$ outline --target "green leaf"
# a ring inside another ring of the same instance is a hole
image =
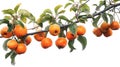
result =
[[[64,31],[61,31],[59,35],[59,37],[65,37]]]
[[[18,12],[20,16],[22,16],[26,17],[31,20],[34,21],[35,21],[35,17],[32,15],[33,14],[28,11],[24,9],[20,9]]]
[[[92,5],[97,7],[99,5],[96,4],[94,4]]]
[[[21,15],[20,20],[24,22],[25,24],[27,22],[27,18]]]
[[[11,51],[5,54],[5,59],[6,59],[11,55],[13,51],[11,49]]]
[[[98,11],[99,11],[101,7],[105,5],[105,1],[100,1],[98,6],[96,5],[97,6],[96,9]]]
[[[26,17],[30,16],[31,13],[28,11],[24,9],[20,9],[18,12],[19,14],[25,16]]]
[[[114,0],[112,1],[116,2],[120,1],[120,0]]]
[[[101,0],[99,3],[100,6],[105,5],[105,0],[101,1],[103,0]]]
[[[59,24],[61,28],[61,33],[60,31],[59,37],[65,37],[64,31],[68,32],[67,31],[67,28],[69,27],[64,27],[63,23],[62,22],[60,18],[57,24]]]
[[[50,9],[46,9],[42,12],[45,14],[47,13],[52,14],[52,11]]]
[[[55,13],[57,14],[59,9],[63,6],[61,5],[57,5],[54,9]]]
[[[15,13],[14,10],[10,9],[7,9],[2,11],[4,14],[10,14],[11,15]]]
[[[76,19],[76,16],[73,16],[70,20],[72,21]]]
[[[11,32],[13,28],[13,25],[10,23],[9,22],[7,19],[2,19],[1,21],[0,19],[0,24],[4,24],[3,23],[7,24],[8,28],[8,32]]]
[[[91,24],[95,27],[99,27],[98,26],[97,24],[101,16],[99,15],[98,17],[94,18],[93,19],[93,23]]]
[[[87,15],[83,15],[85,16],[79,16],[78,19],[79,17],[79,22],[85,23],[86,20],[87,22],[88,17],[87,19]]]
[[[69,49],[70,47],[70,52],[71,52],[76,49],[73,45],[74,45],[74,40],[69,40],[68,43]]]
[[[15,13],[17,13],[18,10],[21,4],[20,2],[19,4],[17,4],[14,8]]]
[[[72,4],[73,3],[69,3],[69,2],[65,4],[64,8],[66,8]]]
[[[58,17],[60,18],[58,19],[66,20],[64,21],[71,22],[66,16],[62,15]]]
[[[11,59],[11,64],[14,65],[15,65],[15,57],[17,56],[16,52],[13,52],[10,57]]]
[[[101,6],[97,6],[96,9],[96,11],[99,11]]]
[[[78,36],[77,40],[81,43],[82,47],[82,51],[83,50],[85,49],[87,44],[87,40],[86,37],[82,36]]]
[[[77,27],[76,23],[74,23],[69,26],[70,31],[74,34],[76,34],[77,28]]]
[[[41,23],[37,24],[41,27],[43,27],[43,23]]]
[[[85,4],[81,7],[80,8],[81,12],[84,12],[89,13],[90,11],[90,7],[86,4]]]
[[[9,21],[6,19],[1,19],[0,22],[0,24],[7,23],[5,24],[9,24]]]
[[[4,16],[4,19],[11,20],[12,19],[11,16]]]
[[[64,30],[66,29],[62,28],[61,28],[60,32],[61,31],[59,35],[59,37],[65,37]]]
[[[110,19],[110,24],[112,22],[114,17],[112,17],[114,16],[110,14],[106,14],[108,15]]]
[[[51,15],[48,14],[44,15],[43,14],[39,17],[41,18],[38,18],[37,23],[40,24],[47,21],[52,21],[52,19],[53,19]]]
[[[20,25],[24,28],[24,24],[19,20],[17,20],[16,23]]]
[[[73,6],[70,8],[70,11],[72,11],[76,12],[77,11],[77,7]]]
[[[44,14],[43,12],[40,16],[40,18],[46,16],[45,12]]]
[[[74,0],[70,0],[68,1],[74,2]]]
[[[104,21],[108,22],[107,14],[106,13],[102,13],[102,17]]]
[[[3,46],[3,48],[6,52],[8,48],[7,46],[7,42],[12,39],[8,39],[4,41]]]
[[[35,18],[31,13],[30,16],[26,17],[32,21],[35,21]]]
[[[7,24],[8,28],[8,32],[11,32],[13,29],[13,24],[9,23]]]
[[[84,1],[87,1],[85,0],[79,0],[80,4],[81,3]]]
[[[42,18],[39,18],[37,21],[38,24],[40,24],[44,22],[48,21],[48,18],[44,18],[46,17]]]
[[[65,10],[62,10],[57,13],[59,14],[65,13]]]
[[[58,25],[63,26],[63,24],[61,20],[60,18],[57,24],[60,24]]]

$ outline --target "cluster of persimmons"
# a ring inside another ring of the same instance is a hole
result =
[[[21,37],[26,35],[27,33],[27,28],[25,27],[20,26],[22,25],[15,25],[14,29],[10,32],[8,32],[8,26],[4,26],[1,30],[1,36],[5,38],[7,38],[14,37],[10,39],[7,43],[7,47],[12,50],[15,50],[16,53],[19,54],[25,53],[27,48],[26,49],[26,45],[30,44],[31,40],[30,36],[28,36],[24,39],[25,38],[21,38]],[[16,36],[18,39],[15,39]]]
[[[113,32],[111,31],[114,30],[118,30],[120,27],[119,22],[115,21],[112,21],[110,24],[106,22],[103,22],[100,27],[95,28],[93,31],[94,34],[98,37],[99,37],[103,34],[106,38],[107,37],[111,36]]]
[[[32,39],[31,39],[30,35],[27,35],[27,28],[25,25],[24,27],[19,24],[16,24],[10,33],[9,31],[8,33],[8,26],[4,26],[1,30],[1,36],[5,38],[9,38],[11,39],[7,41],[7,46],[9,49],[14,51],[18,54],[22,54],[26,52],[27,48],[27,46],[31,43]],[[58,37],[55,42],[56,46],[60,49],[60,48],[64,48],[67,44],[67,40],[74,40],[74,39],[78,37],[76,36],[84,35],[86,31],[85,27],[81,25],[77,26],[76,32],[74,35],[71,31],[67,31],[66,33],[66,37]],[[34,34],[33,35],[34,39],[40,42],[41,42],[41,44],[42,48],[46,49],[47,48],[51,46],[52,46],[53,43],[51,38],[47,37],[47,32],[39,32]],[[51,24],[49,27],[49,28],[48,32],[53,36],[57,36],[59,35],[61,31],[61,27],[57,24]]]

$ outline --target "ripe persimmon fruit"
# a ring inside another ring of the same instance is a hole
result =
[[[102,33],[100,28],[94,28],[93,32],[95,36],[96,35],[98,37],[99,37],[103,34]]]
[[[112,29],[110,28],[105,32],[103,33],[105,37],[108,37],[112,35]]]
[[[12,50],[16,49],[18,45],[17,41],[15,40],[9,40],[7,43],[7,47]]]
[[[25,39],[26,46],[27,45],[29,45],[30,44],[32,40],[30,36],[27,36]]]
[[[18,25],[15,25],[14,31],[13,31],[16,36],[19,37],[25,36],[27,33],[27,28],[24,26],[23,28],[21,25],[17,24]]]
[[[108,30],[110,26],[107,22],[103,22],[100,27],[101,31],[104,33]]]
[[[118,30],[120,26],[119,23],[120,22],[114,21],[112,21],[111,25],[110,23],[110,28],[113,30]]]
[[[62,37],[58,38],[55,42],[56,46],[60,49],[60,48],[64,48],[66,46],[67,42],[66,38]]]
[[[84,26],[80,25],[81,26],[77,26],[77,35],[84,35],[86,32],[86,30]]]
[[[16,53],[18,54],[22,54],[26,52],[27,48],[25,44],[23,43],[19,43],[16,49],[15,50]]]
[[[10,32],[8,32],[8,28],[9,27],[5,26],[1,29],[1,33],[2,37],[7,38],[11,37],[12,35],[12,31]]]
[[[34,34],[34,36],[35,40],[40,41],[46,37],[46,32],[39,32],[41,33]]]
[[[41,42],[41,44],[42,48],[46,49],[47,48],[51,46],[52,46],[52,40],[49,38],[44,38]]]
[[[50,34],[54,36],[57,36],[60,32],[60,26],[57,24],[52,24],[51,26],[50,24],[49,30]]]
[[[77,34],[73,34],[72,32],[68,31],[66,34],[67,39],[70,40],[74,40],[77,36]]]

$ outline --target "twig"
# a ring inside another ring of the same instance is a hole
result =
[[[42,32],[48,32],[48,30],[41,30],[41,31],[29,33],[26,35],[25,36],[36,34]]]

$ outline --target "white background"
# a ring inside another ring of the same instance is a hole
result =
[[[50,67],[120,67],[120,36],[120,30],[114,31],[112,36],[107,38],[103,36],[102,36],[98,38],[97,37],[93,35],[92,30],[93,30],[92,21],[89,20],[85,25],[87,31],[85,35],[87,37],[88,43],[86,48],[83,52],[81,46],[81,44],[80,43],[76,41],[74,45],[75,45],[76,49],[76,50],[71,53],[69,52],[69,48],[67,45],[64,49],[58,50],[54,43],[55,38],[57,38],[58,37],[49,36],[47,37],[51,37],[53,40],[53,46],[47,49],[45,49],[41,48],[40,42],[38,42],[33,39],[32,38],[32,43],[27,47],[27,51],[25,54],[19,55],[16,58],[16,64],[14,67]],[[69,0],[0,0],[0,10],[1,11],[4,9],[10,8],[14,8],[14,6],[18,3],[22,3],[21,7],[20,8],[29,10],[34,15],[38,18],[41,13],[44,9],[49,8],[53,10],[54,6],[58,4],[64,4]],[[6,52],[7,51],[4,51],[2,47],[4,39],[0,39],[0,67],[13,67],[10,62],[10,59],[5,59],[4,56]],[[1,18],[2,20],[3,16],[2,12],[0,12],[0,20]],[[93,0],[91,0],[91,2],[89,2],[89,5],[92,5],[93,2],[92,2]],[[93,3],[99,3],[97,2],[99,1],[95,0],[94,1],[97,1]],[[93,11],[92,6],[91,10],[92,9],[91,11]],[[70,16],[70,14],[67,15]]]

